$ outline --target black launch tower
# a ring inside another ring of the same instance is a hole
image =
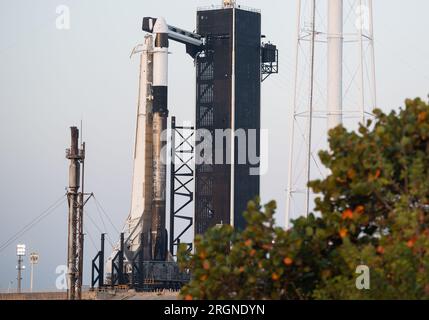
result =
[[[197,12],[197,32],[205,41],[204,49],[196,56],[196,129],[206,129],[212,133],[212,163],[195,164],[195,234],[202,234],[209,228],[219,224],[230,224],[238,228],[243,228],[245,224],[242,214],[248,202],[260,193],[260,176],[250,171],[260,168],[258,163],[251,163],[247,154],[252,152],[259,156],[260,150],[261,96],[261,82],[270,74],[278,72],[277,61],[278,56],[276,46],[269,44],[261,44],[261,13],[253,9],[232,6],[219,8],[201,9]],[[239,135],[235,138],[225,138],[222,149],[215,149],[215,136],[222,130],[231,129],[233,134],[237,130],[246,132],[246,144],[255,150],[239,150]],[[220,152],[223,156],[223,163],[219,164],[216,159]],[[239,161],[239,152],[245,152],[246,159]],[[253,130],[257,139],[252,140],[248,130]]]

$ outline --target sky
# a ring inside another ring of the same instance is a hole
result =
[[[98,210],[94,201],[89,201],[86,212],[85,285],[89,282],[90,262],[98,249],[100,231],[108,233],[107,251],[117,238],[129,211],[131,196],[132,158],[135,128],[139,62],[137,56],[130,59],[131,48],[143,41],[144,34],[141,30],[141,21],[143,16],[165,16],[169,24],[188,30],[195,30],[195,12],[197,7],[220,4],[220,0],[187,0],[183,1],[161,0],[128,0],[124,1],[104,0],[38,0],[0,0],[0,216],[0,291],[16,285],[16,244],[25,243],[29,251],[37,251],[40,256],[39,264],[35,266],[35,290],[55,289],[57,276],[56,268],[66,263],[67,221],[67,205],[63,201],[49,216],[4,248],[6,241],[64,195],[68,177],[68,164],[64,154],[70,139],[69,127],[83,122],[83,136],[87,146],[86,173],[86,190],[94,193],[105,212]],[[421,0],[374,0],[374,16],[378,107],[386,111],[401,107],[405,98],[419,96],[426,99],[429,92],[429,44],[427,40],[429,2]],[[292,106],[294,58],[295,54],[296,0],[240,0],[238,4],[261,9],[263,34],[278,46],[280,53],[280,72],[264,82],[262,88],[262,127],[269,132],[268,153],[262,156],[268,165],[268,172],[261,177],[261,194],[263,203],[274,198],[278,203],[277,221],[280,225],[284,225],[285,199],[287,172],[289,122]],[[176,116],[178,122],[193,122],[195,81],[193,61],[185,54],[183,45],[173,43],[170,48],[169,98],[171,114]],[[56,26],[57,8],[63,4],[70,9],[70,30],[58,30]],[[26,257],[22,288],[29,288],[29,261]]]

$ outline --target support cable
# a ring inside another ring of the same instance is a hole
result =
[[[29,231],[47,217],[57,208],[65,202],[67,194],[64,194],[44,211],[22,228],[7,240],[3,243],[0,246],[0,253],[6,249],[8,247],[15,241]]]

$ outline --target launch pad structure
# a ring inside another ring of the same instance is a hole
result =
[[[146,33],[143,44],[135,47],[132,54],[140,54],[140,74],[134,158],[131,209],[118,245],[105,264],[105,235],[101,235],[101,249],[92,262],[92,276],[91,287],[127,286],[136,290],[147,291],[159,289],[178,289],[190,280],[190,273],[180,271],[174,258],[185,234],[203,234],[211,227],[221,224],[229,224],[237,228],[244,228],[245,224],[242,214],[248,201],[259,195],[260,187],[259,164],[250,163],[247,156],[244,163],[238,161],[239,153],[235,131],[242,130],[247,134],[252,130],[256,132],[254,153],[259,156],[260,148],[261,84],[269,75],[278,73],[278,51],[276,45],[261,42],[261,14],[258,10],[237,6],[234,1],[223,1],[223,6],[198,9],[196,32],[190,32],[167,24],[164,18],[144,17],[142,28]],[[170,40],[185,44],[187,54],[194,60],[196,69],[196,113],[195,126],[177,126],[175,117],[171,117],[171,144],[167,149],[168,105],[168,53]],[[208,142],[212,151],[207,162],[197,163],[195,159],[198,148],[198,136],[200,129],[210,133],[213,138],[218,130],[233,132],[225,137],[222,149],[216,149],[214,138]],[[167,231],[167,196],[170,203],[170,236]],[[167,171],[170,167],[170,189],[167,193]],[[190,253],[193,248],[192,241],[185,242]],[[223,163],[217,163],[218,152],[223,156]],[[171,151],[171,163],[167,163],[167,150]]]

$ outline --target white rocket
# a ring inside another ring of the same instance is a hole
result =
[[[144,234],[145,247],[144,251],[145,259],[150,259],[150,233],[152,217],[153,179],[153,154],[152,150],[153,144],[153,118],[152,114],[153,104],[152,92],[153,74],[153,35],[146,35],[144,44],[136,47],[133,51],[133,53],[141,52],[140,69],[139,94],[138,103],[134,152],[133,167],[133,175],[131,205],[130,213],[126,224],[125,231],[127,235],[127,243],[130,251],[133,252],[137,251],[140,245],[140,233]]]
[[[168,108],[168,26],[163,18],[157,18],[152,27],[155,38],[151,35],[146,35],[144,44],[136,47],[132,53],[141,53],[139,92],[134,153],[132,192],[130,213],[124,229],[126,236],[126,255],[128,259],[138,250],[143,239],[144,260],[164,260],[168,258],[167,252],[166,211],[166,141],[165,133],[167,128]],[[113,252],[105,269],[109,272],[110,268],[110,262],[115,253]]]
[[[155,23],[153,30],[155,37],[155,47],[153,53],[153,62],[154,66],[153,71],[153,112],[168,115],[167,99],[168,85],[168,58],[169,36],[169,31],[166,22],[163,18],[158,18]]]
[[[153,54],[153,85],[152,89],[153,99],[153,172],[154,176],[153,187],[153,197],[152,220],[151,230],[152,236],[152,258],[155,260],[165,260],[167,252],[167,241],[168,237],[166,231],[166,147],[165,130],[167,129],[168,107],[168,61],[169,33],[167,24],[163,18],[157,18],[153,31],[155,35],[155,46]]]
[[[168,55],[169,39],[173,40],[186,45],[187,53],[193,56],[198,52],[203,43],[201,36],[176,27],[168,26],[164,18],[158,18],[144,17],[143,22],[143,30],[152,34],[146,34],[144,44],[136,47],[132,53],[141,53],[140,70],[139,97],[138,101],[133,174],[131,208],[124,230],[125,234],[125,254],[127,259],[131,259],[140,247],[140,240],[143,241],[144,260],[155,260],[162,261],[168,259],[168,238],[166,230],[166,144],[165,133],[167,128],[168,108]],[[108,260],[106,267],[107,274],[111,272],[111,260],[119,249],[119,244]]]

